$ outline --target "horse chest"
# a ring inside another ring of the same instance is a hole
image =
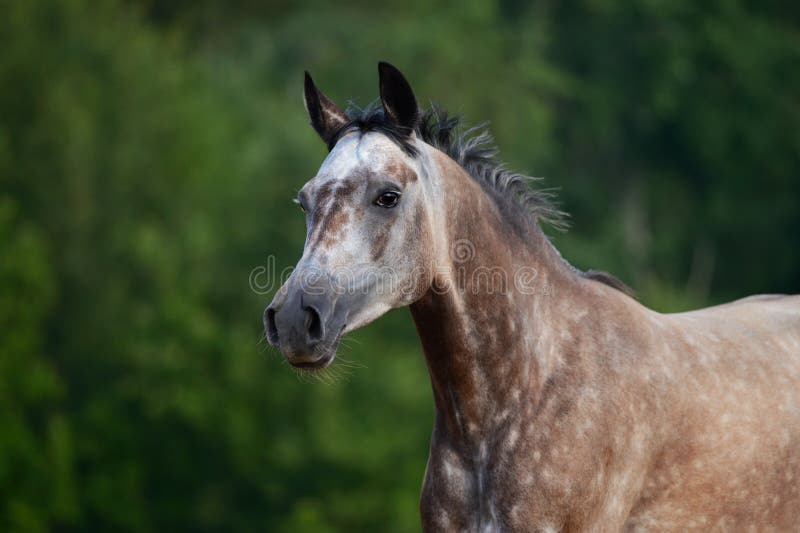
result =
[[[536,484],[540,479],[541,467],[554,469],[544,461],[537,463],[528,457],[523,460],[515,453],[525,450],[526,446],[509,447],[507,437],[492,447],[482,443],[468,453],[456,453],[452,447],[434,444],[431,449],[420,504],[423,526],[426,531],[456,530],[460,531],[481,532],[525,529],[535,521],[543,531],[548,529],[548,523],[540,517],[535,505],[530,503],[547,498]],[[516,432],[513,428],[510,432],[513,441]]]
[[[423,524],[427,530],[495,531],[500,527],[496,494],[495,469],[491,467],[492,461],[484,445],[483,450],[473,457],[465,457],[446,447],[433,447],[429,459],[421,501],[421,512],[423,516]]]
[[[578,409],[563,410],[555,409],[556,418],[544,417],[535,425],[524,419],[508,420],[503,429],[492,432],[487,439],[468,446],[452,444],[435,431],[420,503],[424,529],[428,531],[454,530],[463,531],[503,531],[556,530],[570,524],[579,529],[601,516],[604,523],[616,523],[631,503],[627,487],[630,481],[615,470],[609,470],[597,452],[609,446],[597,424],[589,424],[587,416]],[[606,483],[612,483],[619,488],[606,498],[600,497],[596,490]],[[636,453],[627,453],[626,468],[632,469]]]

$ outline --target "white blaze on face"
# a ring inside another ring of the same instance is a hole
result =
[[[300,191],[307,204],[307,237],[303,255],[296,270],[312,269],[331,277],[342,299],[354,302],[349,311],[345,333],[367,324],[392,308],[411,303],[405,295],[414,284],[413,276],[418,274],[420,253],[409,249],[409,235],[419,235],[416,204],[425,200],[417,180],[410,182],[397,172],[405,167],[420,175],[419,163],[383,134],[352,132],[341,138],[322,164],[316,177],[309,181]],[[386,208],[375,205],[376,198],[392,184],[402,194],[396,207]]]

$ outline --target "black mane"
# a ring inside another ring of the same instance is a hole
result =
[[[461,126],[461,116],[452,116],[433,105],[422,112],[414,131],[420,139],[445,153],[467,171],[470,176],[494,192],[496,196],[526,215],[527,220],[535,224],[544,223],[558,230],[566,230],[568,225],[566,221],[567,214],[559,209],[554,200],[555,196],[552,191],[536,189],[530,185],[541,179],[510,171],[496,158],[498,151],[485,123],[466,128]],[[346,111],[348,121],[329,140],[327,149],[331,150],[343,135],[355,129],[363,133],[372,131],[384,134],[408,154],[413,157],[418,155],[418,151],[411,141],[411,130],[397,125],[386,118],[379,102],[375,102],[363,109],[352,105]],[[607,273],[593,270],[584,272],[574,269],[583,277],[601,282],[632,296],[632,290],[619,280]],[[518,224],[523,221],[513,220]]]

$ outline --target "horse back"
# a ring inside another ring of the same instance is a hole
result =
[[[662,376],[667,383],[660,398],[663,407],[660,431],[663,439],[650,458],[649,470],[639,499],[631,511],[628,527],[655,527],[667,530],[693,525],[698,528],[760,526],[769,525],[780,529],[796,527],[800,516],[800,296],[760,295],[705,309],[672,315],[659,315],[658,324],[662,341],[652,364],[664,369]]]

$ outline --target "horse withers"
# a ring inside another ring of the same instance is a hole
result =
[[[421,113],[409,83],[395,67],[379,64],[380,105],[343,112],[317,89],[306,73],[305,100],[312,126],[331,150],[315,177],[303,186],[296,199],[306,213],[307,233],[303,256],[264,314],[268,341],[281,350],[289,364],[312,372],[332,364],[341,336],[370,322],[392,308],[409,305],[424,350],[435,400],[435,420],[420,505],[423,529],[433,531],[795,530],[800,529],[800,296],[762,295],[687,313],[659,314],[639,304],[615,278],[603,273],[579,271],[565,262],[539,227],[541,222],[559,226],[562,216],[547,194],[528,185],[530,178],[509,171],[496,161],[488,134],[459,130],[458,121],[435,109]]]

